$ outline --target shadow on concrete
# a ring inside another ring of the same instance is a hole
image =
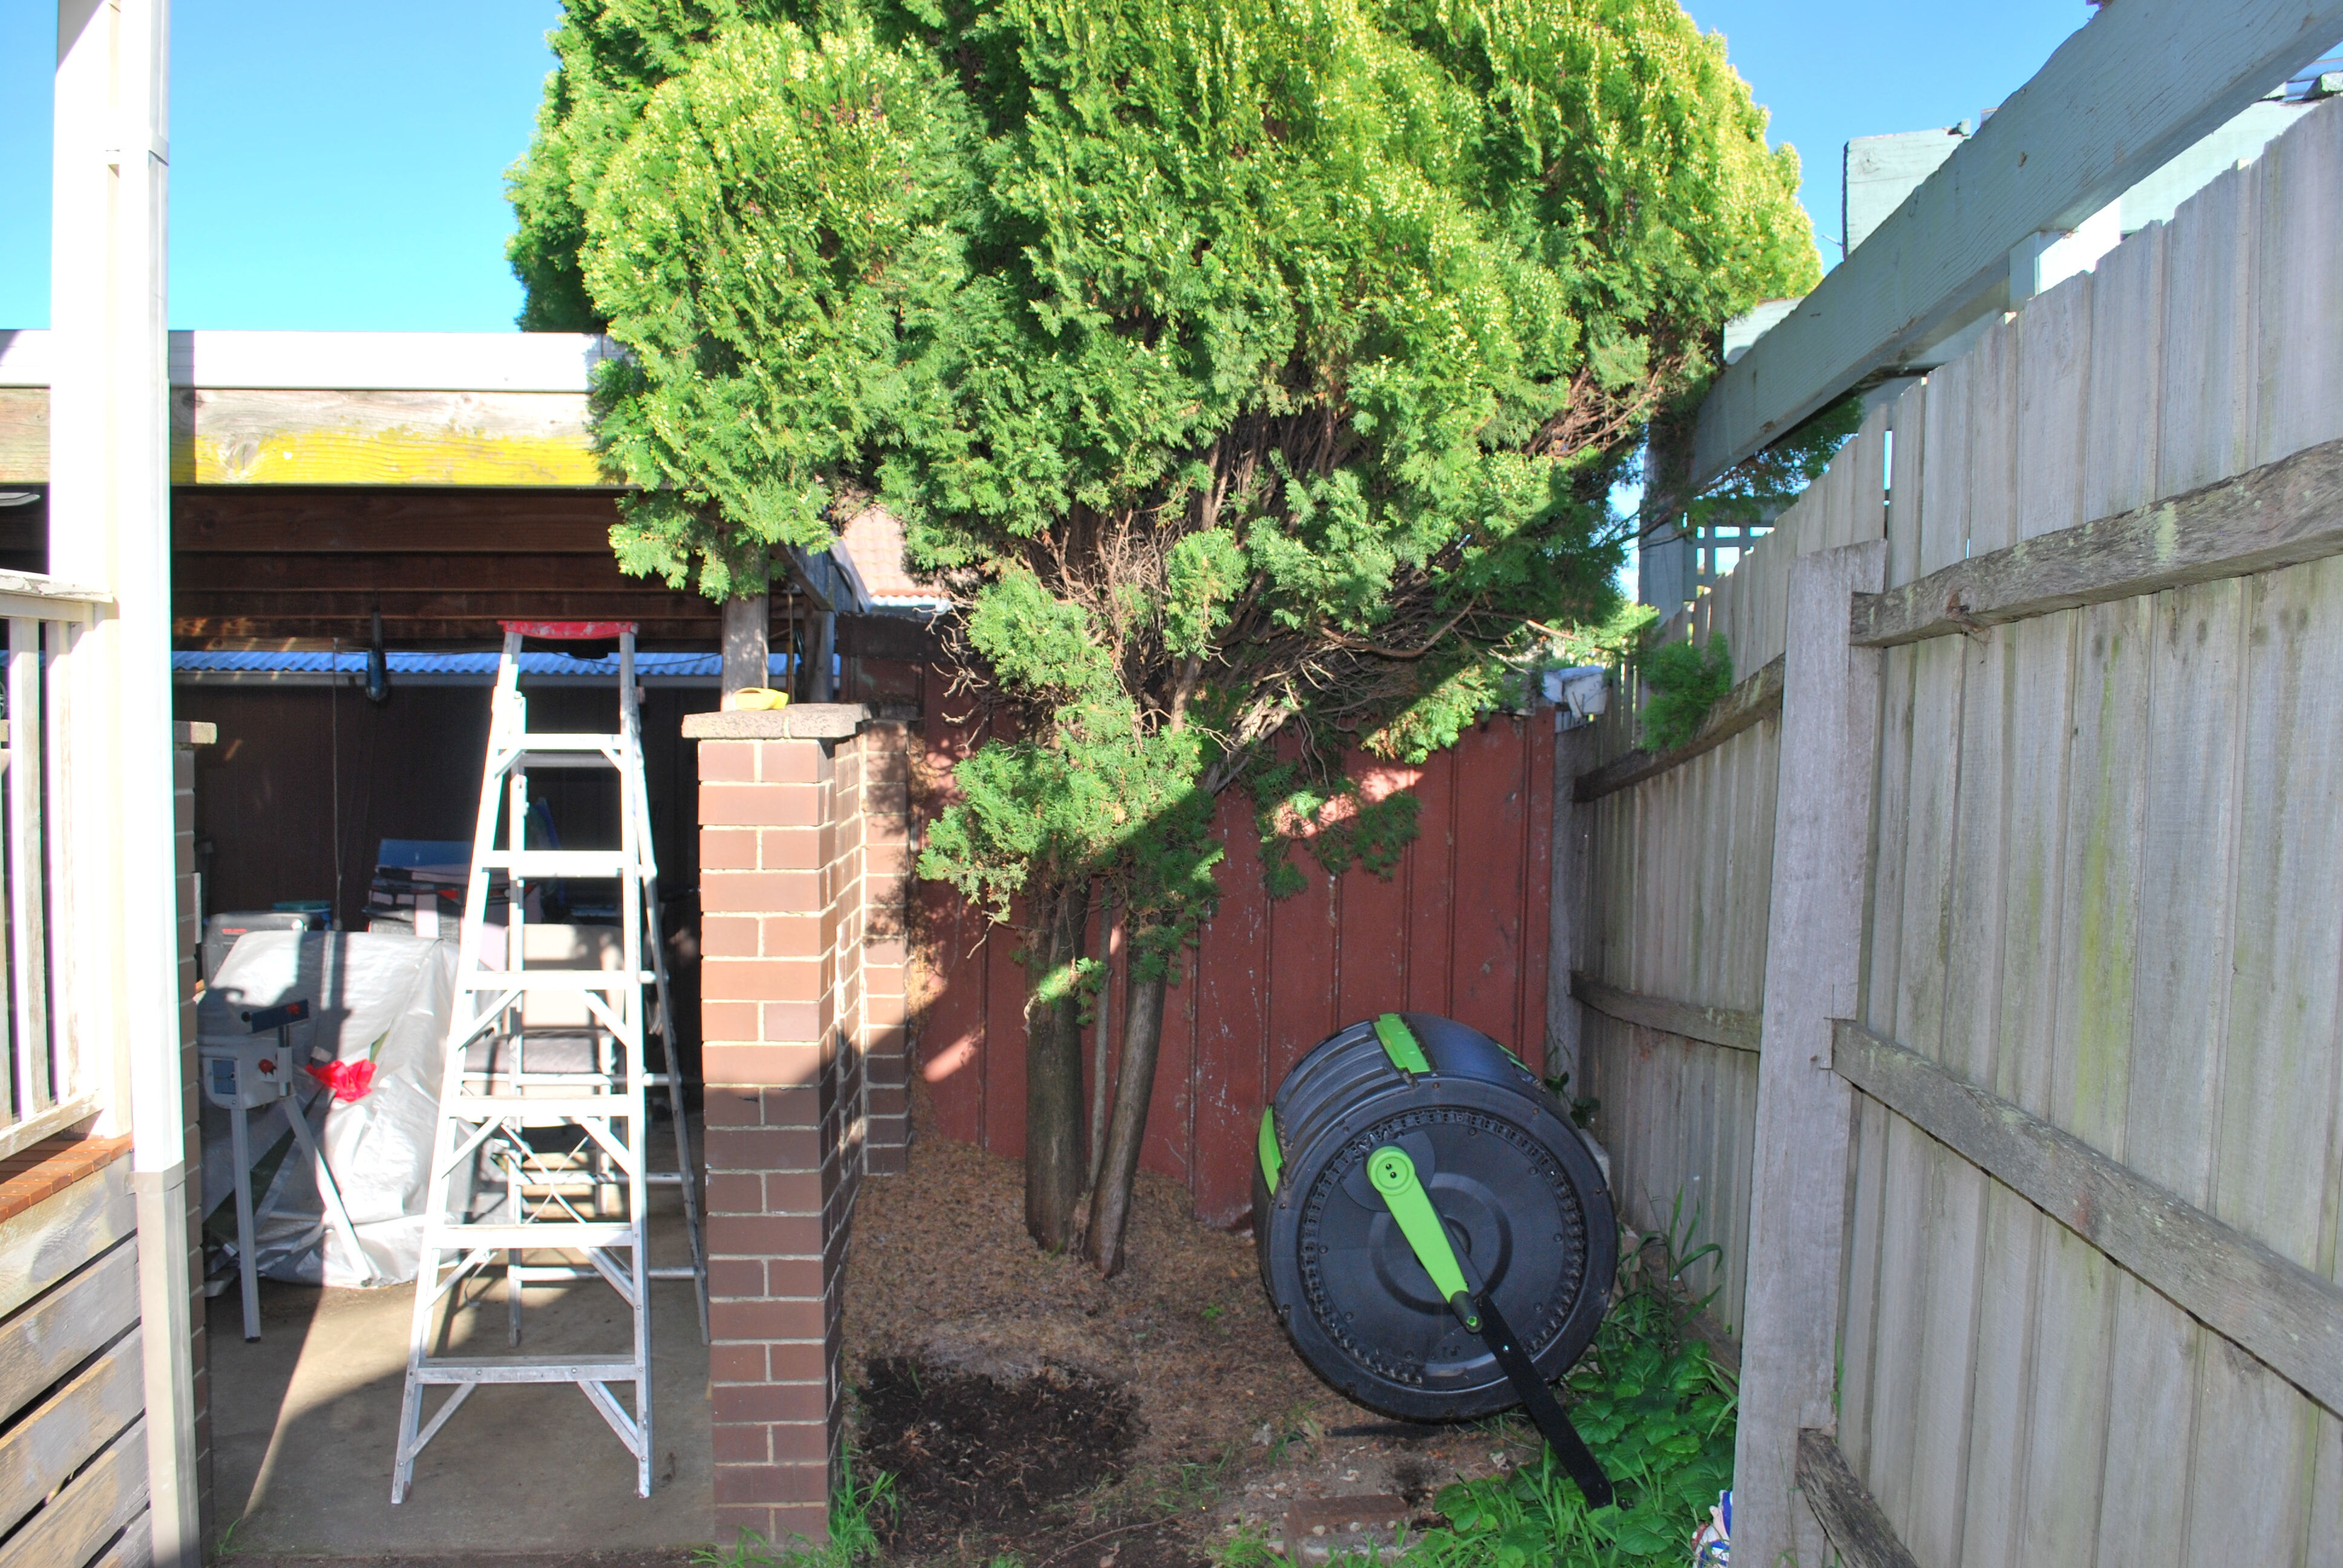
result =
[[[388,1499],[414,1287],[325,1289],[263,1281],[261,1341],[245,1343],[233,1292],[209,1303],[215,1486],[223,1563],[240,1568],[289,1568],[293,1563],[360,1562],[422,1568],[507,1564],[518,1568],[669,1568],[711,1537],[712,1490],[708,1360],[691,1285],[679,1280],[651,1284],[653,1489],[649,1500],[636,1496],[634,1462],[581,1392],[571,1385],[482,1386],[421,1453],[407,1500],[394,1508]],[[608,1285],[589,1281],[529,1286],[525,1298],[524,1352],[608,1352],[629,1344],[630,1313]],[[452,1353],[500,1353],[506,1346],[507,1302],[498,1275],[468,1283],[448,1327]],[[659,1266],[688,1261],[679,1193],[653,1190],[651,1262]],[[673,1159],[654,1136],[654,1169]],[[427,1395],[426,1419],[446,1395]]]

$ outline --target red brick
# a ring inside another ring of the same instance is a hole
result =
[[[710,955],[701,967],[703,997],[717,1000],[811,1002],[820,995],[822,974],[819,960],[729,958]]]
[[[758,1505],[723,1505],[712,1510],[717,1538],[729,1544],[744,1528],[767,1544],[788,1545],[799,1536],[817,1545],[829,1543],[826,1507],[805,1505],[768,1507]]]
[[[809,914],[767,915],[762,920],[761,955],[769,958],[813,959],[821,956],[820,921]]]
[[[828,1470],[825,1454],[822,1462],[791,1464],[751,1465],[718,1464],[714,1472],[714,1494],[717,1504],[750,1503],[826,1503],[828,1493]]]
[[[760,1005],[753,1001],[703,1001],[701,1005],[701,1033],[703,1040],[756,1041],[762,1025]]]
[[[823,1265],[818,1259],[772,1259],[766,1263],[767,1293],[773,1298],[818,1298],[823,1293],[825,1283]]]
[[[766,1348],[762,1343],[715,1344],[709,1347],[710,1381],[720,1388],[726,1385],[742,1385],[756,1389],[769,1387]],[[719,1417],[719,1419],[748,1420],[759,1418],[745,1416]]]
[[[712,1457],[717,1464],[763,1464],[773,1459],[769,1427],[763,1424],[718,1423],[712,1430]]]
[[[827,1037],[832,1013],[822,1002],[808,1000],[768,1000],[764,1008],[760,1029],[763,1038],[769,1041],[809,1042],[821,1040]]]
[[[697,778],[703,781],[753,781],[757,776],[757,744],[752,741],[732,740],[709,740],[699,743]]]
[[[822,1222],[817,1216],[790,1214],[761,1217],[710,1215],[707,1225],[710,1255],[779,1258],[819,1258],[824,1239]]]
[[[764,1178],[764,1203],[767,1215],[795,1215],[818,1213],[828,1192],[828,1181],[838,1161],[827,1160],[819,1170],[791,1172],[771,1172]]]
[[[821,1302],[786,1300],[724,1301],[710,1303],[710,1332],[713,1339],[773,1341],[818,1339],[825,1331],[824,1305]]]
[[[702,909],[711,912],[758,914],[813,914],[820,910],[825,900],[820,872],[814,870],[741,870],[702,874]]]
[[[707,1180],[705,1203],[709,1214],[762,1214],[765,1211],[764,1180],[761,1174],[712,1170]]]
[[[768,1352],[775,1385],[796,1384],[824,1391],[825,1400],[835,1393],[833,1374],[838,1371],[837,1358],[828,1344],[819,1342],[794,1342],[770,1344]]]
[[[809,740],[766,740],[761,743],[761,780],[770,783],[817,783],[822,779],[825,760],[821,742]]]
[[[754,958],[759,956],[760,921],[757,916],[747,914],[711,914],[703,916],[700,939],[702,958]]]
[[[719,1422],[737,1424],[820,1422],[824,1418],[828,1400],[827,1384],[821,1382],[767,1382],[716,1385],[711,1401],[712,1418]]]
[[[813,1171],[822,1159],[819,1135],[812,1127],[775,1126],[771,1127],[711,1129],[709,1134],[708,1164],[710,1171],[789,1172]]]
[[[719,1128],[730,1126],[757,1126],[762,1122],[764,1111],[761,1094],[756,1086],[729,1085],[712,1081],[706,1083],[704,1098],[706,1122],[711,1135]]]
[[[830,859],[823,832],[809,827],[768,827],[760,833],[760,866],[768,871],[818,870],[829,866]]]
[[[710,1078],[729,1083],[810,1084],[821,1069],[818,1048],[803,1043],[730,1043],[709,1041],[703,1046],[704,1070]]]
[[[703,828],[699,834],[700,865],[703,875],[714,871],[754,871],[759,866],[759,835],[754,829],[727,828]]]
[[[773,1424],[769,1435],[776,1461],[781,1462],[796,1462],[806,1464],[826,1464],[831,1451],[831,1436],[826,1413],[809,1422]]]
[[[761,1091],[761,1102],[764,1125],[776,1128],[811,1129],[819,1125],[821,1119],[821,1095],[815,1087],[772,1087]]]
[[[732,783],[709,783],[700,786],[698,819],[704,826],[809,828],[819,826],[825,817],[821,788],[812,784]]]
[[[709,1263],[709,1290],[711,1298],[762,1298],[767,1295],[767,1267],[762,1259],[711,1259]]]

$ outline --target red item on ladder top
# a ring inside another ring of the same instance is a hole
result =
[[[499,623],[507,632],[537,638],[561,640],[595,640],[638,632],[639,623],[629,621],[531,621],[504,620]]]

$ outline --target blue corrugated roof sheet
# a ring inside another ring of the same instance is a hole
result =
[[[264,673],[341,673],[363,677],[367,664],[366,652],[176,651],[171,656],[174,671],[244,671]],[[390,675],[475,675],[493,678],[500,658],[496,652],[389,652],[386,656]],[[558,652],[524,651],[519,658],[522,674],[616,678],[618,661],[615,653],[598,658],[580,659]],[[635,656],[638,677],[718,677],[720,673],[720,655],[712,653],[639,652]],[[784,656],[773,655],[768,664],[772,676],[786,674]]]

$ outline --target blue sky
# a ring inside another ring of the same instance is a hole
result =
[[[176,0],[174,21],[171,323],[181,327],[495,331],[509,327],[520,299],[501,252],[510,225],[501,173],[527,145],[549,56],[542,36],[558,14],[557,0],[405,0],[392,7],[327,0]],[[1799,147],[1806,176],[1805,197],[1821,235],[1836,237],[1839,147],[1849,136],[1945,125],[1976,116],[2021,85],[2088,13],[2081,0],[1977,0],[1952,5],[1906,0],[1690,0],[1701,26],[1726,34],[1733,60],[1773,114],[1771,134]],[[54,56],[54,0],[0,0],[0,327],[46,324],[49,75]]]

